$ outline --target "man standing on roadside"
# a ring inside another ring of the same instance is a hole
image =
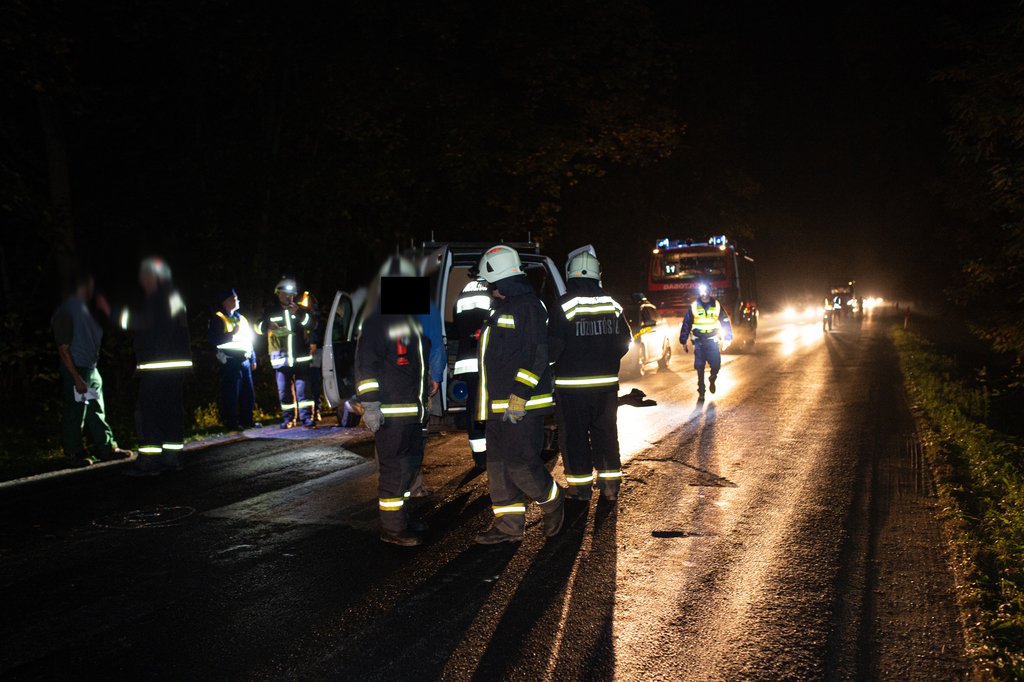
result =
[[[101,326],[91,315],[88,305],[93,303],[109,317],[110,311],[109,305],[102,295],[95,296],[93,277],[81,272],[75,279],[75,290],[55,312],[51,320],[60,360],[60,372],[64,397],[62,421],[62,447],[68,464],[79,467],[88,466],[94,462],[84,456],[82,437],[83,424],[87,425],[94,441],[99,448],[98,459],[106,461],[130,458],[133,453],[119,448],[106,421],[102,380],[97,368],[103,331]]]
[[[254,427],[253,414],[255,402],[252,370],[256,361],[253,345],[253,330],[246,317],[239,312],[239,297],[232,287],[218,293],[219,309],[210,322],[209,339],[216,352],[216,356],[221,365],[225,426],[230,432]]]

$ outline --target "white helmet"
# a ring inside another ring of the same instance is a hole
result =
[[[479,265],[480,277],[489,283],[493,283],[514,275],[524,274],[519,254],[515,249],[505,245],[499,245],[491,248],[482,256]]]
[[[164,260],[159,257],[154,256],[145,258],[141,263],[139,272],[140,282],[145,274],[153,274],[158,281],[166,282],[171,280],[171,270]]]
[[[584,252],[576,255],[569,261],[567,269],[567,278],[587,278],[596,280],[600,280],[601,271],[599,262],[595,256],[589,252]]]

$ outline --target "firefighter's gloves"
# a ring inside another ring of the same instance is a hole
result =
[[[363,416],[363,420],[368,428],[373,432],[376,432],[383,426],[384,420],[380,402],[366,402],[362,403],[365,410]]]
[[[218,349],[216,356],[218,360],[221,364],[226,364],[228,360],[227,355],[222,351]]]
[[[511,393],[508,400],[508,406],[503,414],[502,421],[511,421],[514,425],[526,416],[526,400]]]
[[[689,352],[689,348],[687,342],[684,342],[683,344],[683,348],[684,352],[688,354]]]

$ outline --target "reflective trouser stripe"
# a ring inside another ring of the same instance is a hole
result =
[[[571,485],[583,485],[592,483],[594,479],[593,474],[585,476],[572,476],[566,475],[566,481]]]
[[[183,450],[184,446],[184,443],[163,443],[163,449],[170,450]]]
[[[162,452],[162,447],[158,446],[142,446],[138,448],[138,452],[142,454],[156,454]]]
[[[558,482],[553,481],[550,493],[548,499],[543,503],[548,503],[553,501],[558,498],[558,493],[559,489],[557,483]]]
[[[271,359],[271,363],[273,368],[279,368],[285,365],[287,360],[286,358],[282,357],[283,358]]]
[[[306,407],[311,407],[315,405],[315,401],[310,400],[308,401],[301,401],[297,404],[300,409]]]
[[[496,506],[492,507],[495,517],[498,517],[510,514],[526,514],[526,505],[509,505],[507,506]]]
[[[404,497],[402,498],[379,498],[379,509],[387,511],[392,511],[403,508],[404,502]]]
[[[169,369],[188,368],[192,367],[193,364],[191,360],[184,360],[180,361],[174,361],[158,362],[138,364],[136,369],[140,371],[157,370]]]
[[[296,408],[296,404],[292,403],[293,404],[287,404],[281,403],[282,410],[293,410]]]
[[[599,471],[597,476],[601,479],[621,479],[622,475],[620,470],[608,470],[606,471]]]
[[[304,357],[299,357],[295,358],[295,362],[298,363],[305,362],[309,362],[312,360],[312,356],[306,356]]]
[[[601,376],[570,378],[556,378],[555,385],[559,387],[577,387],[600,386],[606,386],[618,383],[618,375],[613,376]]]
[[[478,439],[469,439],[470,448],[473,453],[480,453],[486,451],[486,438],[480,438]]]
[[[408,404],[404,405],[385,405],[380,408],[383,415],[404,416],[411,416],[419,414],[419,406],[414,404]]]

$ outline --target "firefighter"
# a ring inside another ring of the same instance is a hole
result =
[[[477,273],[475,266],[469,270],[471,279],[463,289],[453,307],[453,319],[458,346],[456,361],[453,372],[454,379],[465,383],[467,392],[466,405],[466,414],[469,443],[475,467],[479,470],[486,470],[486,421],[480,420],[478,414],[479,368],[477,356],[478,342],[482,327],[490,312],[492,298],[485,283],[476,280]]]
[[[283,278],[274,289],[278,301],[272,305],[270,310],[256,325],[256,334],[267,335],[271,365],[275,369],[279,398],[283,415],[281,429],[289,429],[300,423],[306,426],[315,426],[311,416],[312,401],[306,398],[307,379],[312,361],[308,332],[316,328],[318,321],[308,308],[295,303],[297,288],[293,279]]]
[[[833,324],[837,322],[834,309],[833,302],[827,295],[824,300],[823,327],[823,331],[825,331],[827,325],[827,330],[831,331]]]
[[[597,487],[606,499],[616,501],[621,483],[621,469],[617,436],[617,398],[619,365],[631,342],[631,331],[622,316],[623,308],[604,291],[600,284],[600,264],[593,254],[586,252],[576,255],[569,263],[566,294],[559,298],[553,310],[549,331],[551,354],[554,361],[555,385],[560,434],[564,443],[563,464],[568,485],[566,496],[571,499],[591,500],[595,468],[597,472]]]
[[[232,431],[254,427],[253,415],[255,400],[252,373],[256,360],[253,345],[253,330],[247,318],[239,312],[239,297],[233,288],[226,288],[217,295],[218,310],[211,319],[208,336],[221,368],[225,424],[227,429]]]
[[[708,387],[712,395],[716,390],[716,380],[721,364],[719,341],[723,335],[726,343],[731,342],[733,336],[730,322],[726,311],[719,301],[710,296],[710,287],[702,282],[698,287],[698,298],[693,301],[685,316],[681,327],[680,340],[685,352],[689,352],[687,342],[692,331],[694,348],[694,367],[697,371],[699,399],[703,399],[705,394],[704,368],[706,364],[710,366],[710,373]]]
[[[553,413],[553,398],[548,357],[547,313],[525,276],[518,253],[511,247],[500,245],[491,248],[481,257],[479,270],[494,298],[492,309],[482,329],[478,347],[479,391],[476,418],[487,423],[487,467],[494,520],[491,528],[474,538],[478,544],[490,544],[521,540],[524,535],[526,516],[525,493],[538,503],[544,515],[544,534],[550,538],[560,532],[564,519],[564,493],[548,472],[541,458],[544,436],[544,415]]]
[[[190,341],[185,304],[172,283],[170,269],[162,259],[152,257],[144,260],[140,268],[140,281],[145,293],[145,302],[140,312],[123,309],[119,317],[121,328],[134,331],[134,344],[137,363],[136,375],[140,380],[135,416],[139,454],[135,466],[123,472],[131,476],[154,476],[168,470],[181,470],[180,454],[184,447],[183,380],[192,368]]]
[[[423,522],[409,518],[406,502],[411,495],[411,487],[422,462],[424,441],[421,428],[429,416],[428,400],[431,387],[429,360],[431,343],[414,315],[382,313],[379,302],[363,323],[356,350],[355,373],[357,392],[365,409],[363,420],[374,433],[377,453],[379,510],[381,521],[381,540],[403,546],[414,546],[423,543],[419,533],[427,529]],[[392,256],[384,265],[380,277],[416,277],[415,265],[398,256]]]

